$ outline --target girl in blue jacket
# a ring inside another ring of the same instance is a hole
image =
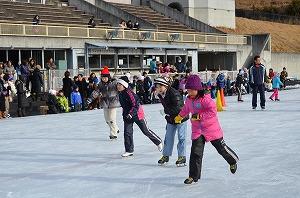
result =
[[[269,99],[273,101],[274,101],[274,97],[275,97],[275,101],[280,101],[279,98],[279,90],[280,86],[284,85],[283,84],[280,80],[280,76],[279,73],[275,73],[274,78],[273,76],[272,83],[273,93],[270,97]]]

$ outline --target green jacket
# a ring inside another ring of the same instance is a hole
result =
[[[61,97],[59,95],[57,98],[58,105],[59,105],[61,110],[67,112],[69,112],[69,107],[68,100],[65,96]]]

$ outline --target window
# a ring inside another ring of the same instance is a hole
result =
[[[21,50],[21,61],[29,61],[29,58],[31,58],[31,50]]]
[[[129,58],[129,67],[132,68],[141,68],[140,60],[140,56],[138,55],[130,55]]]
[[[100,55],[91,55],[91,57],[89,57],[89,68],[99,68],[100,66]]]
[[[65,57],[65,50],[55,50],[55,63],[58,64],[58,61],[61,60],[66,60]]]
[[[105,67],[103,66],[108,66],[109,68],[113,68],[115,67],[114,62],[114,55],[101,55],[101,68]]]
[[[0,50],[0,62],[5,62],[6,60],[6,50]]]
[[[118,64],[119,68],[128,68],[128,56],[126,55],[119,55],[118,58]]]
[[[19,50],[9,50],[8,53],[8,60],[9,60],[11,61],[13,65],[17,65],[19,61]]]
[[[32,57],[35,61],[36,59],[36,64],[42,66],[43,65],[42,60],[42,50],[32,50]]]
[[[51,58],[55,59],[54,58],[54,50],[44,50],[44,65],[46,65],[46,64],[50,59]]]
[[[78,69],[81,68],[85,68],[85,56],[77,56],[77,59]]]

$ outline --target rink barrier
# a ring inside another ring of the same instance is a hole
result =
[[[43,75],[44,79],[44,88],[43,90],[47,91],[51,89],[57,90],[62,89],[63,84],[62,79],[64,78],[64,74],[67,70],[42,70]],[[209,81],[215,82],[217,77],[220,73],[224,73],[226,77],[230,77],[231,81],[234,81],[238,73],[238,71],[229,71],[223,70],[225,71],[208,71],[196,72],[198,73],[193,72],[194,74],[198,74],[203,82],[205,83]],[[88,78],[93,71],[97,77],[100,77],[100,70],[86,69],[69,69],[70,74],[71,78],[79,74],[82,74],[88,81]],[[117,70],[111,69],[110,73],[112,77],[118,78],[122,76],[127,72],[123,70]],[[148,74],[149,77],[153,80],[160,76],[164,76],[173,77],[178,73],[170,73],[166,74]],[[131,76],[131,80],[132,79],[134,75],[138,76],[142,73],[139,69],[135,71],[130,71]],[[186,74],[184,73],[179,73],[179,76],[183,76]]]

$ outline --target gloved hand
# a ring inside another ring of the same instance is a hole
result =
[[[175,124],[180,124],[183,119],[184,118],[179,115],[178,115],[174,118]]]
[[[193,121],[200,121],[201,119],[201,118],[200,114],[196,113],[194,114],[192,114],[191,119]]]

